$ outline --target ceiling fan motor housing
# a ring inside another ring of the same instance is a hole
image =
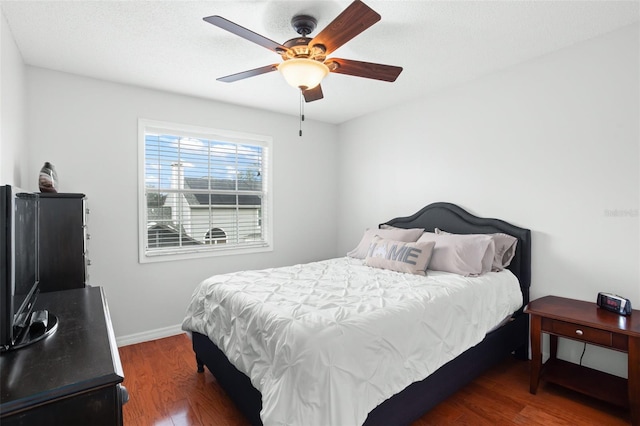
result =
[[[285,60],[297,58],[306,58],[321,61],[325,61],[325,49],[323,45],[319,45],[308,46],[312,39],[308,37],[298,37],[286,41],[283,45],[289,49],[281,53],[282,58]]]

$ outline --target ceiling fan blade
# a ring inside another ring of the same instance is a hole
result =
[[[202,19],[209,23],[225,30],[250,41],[266,48],[279,54],[287,51],[288,49],[280,44],[252,31],[222,17],[217,15],[215,16],[206,17]]]
[[[308,46],[320,44],[324,45],[326,49],[326,54],[329,54],[368,28],[381,19],[380,15],[365,4],[359,0],[356,0],[339,15],[326,27],[312,39]]]
[[[241,72],[234,74],[218,78],[217,81],[228,82],[233,82],[266,73],[271,72],[277,70],[278,64],[273,64],[258,68]]]
[[[322,99],[323,97],[323,93],[321,88],[321,84],[311,89],[308,89],[303,91],[303,95],[306,102],[310,102]]]
[[[331,72],[385,81],[391,82],[395,81],[404,68],[400,67],[394,66],[337,58],[331,58],[324,62],[331,70]],[[338,65],[336,66],[331,64],[332,62]]]

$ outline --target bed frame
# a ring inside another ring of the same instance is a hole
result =
[[[518,277],[524,300],[523,305],[505,325],[487,334],[484,340],[441,367],[425,379],[414,383],[382,403],[369,413],[364,425],[397,425],[410,424],[478,376],[511,354],[523,360],[528,357],[528,336],[529,320],[523,309],[529,301],[529,290],[531,279],[531,237],[530,230],[518,227],[501,220],[476,217],[454,204],[441,202],[430,204],[411,216],[392,219],[384,224],[402,228],[424,228],[432,233],[436,227],[448,232],[462,234],[493,233],[502,232],[518,238],[516,254],[508,268]],[[248,377],[233,366],[219,348],[204,335],[193,332],[193,346],[198,366],[198,372],[203,372],[206,366],[252,425],[261,425],[260,412],[262,404],[260,392],[253,387]]]

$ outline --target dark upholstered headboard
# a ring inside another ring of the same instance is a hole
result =
[[[517,237],[518,241],[515,255],[508,269],[518,278],[523,296],[523,307],[529,303],[529,289],[531,282],[531,230],[516,226],[499,219],[476,217],[453,203],[437,202],[427,206],[411,216],[395,218],[381,225],[389,225],[401,228],[423,228],[429,232],[434,232],[435,227],[451,233],[464,234],[485,234],[501,232]]]

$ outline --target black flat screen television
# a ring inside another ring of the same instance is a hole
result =
[[[10,185],[2,185],[0,191],[0,254],[0,351],[9,350],[20,345],[29,331],[34,304],[39,292],[39,267],[38,260],[39,226],[38,222],[39,214],[39,198],[38,193],[23,190]]]

